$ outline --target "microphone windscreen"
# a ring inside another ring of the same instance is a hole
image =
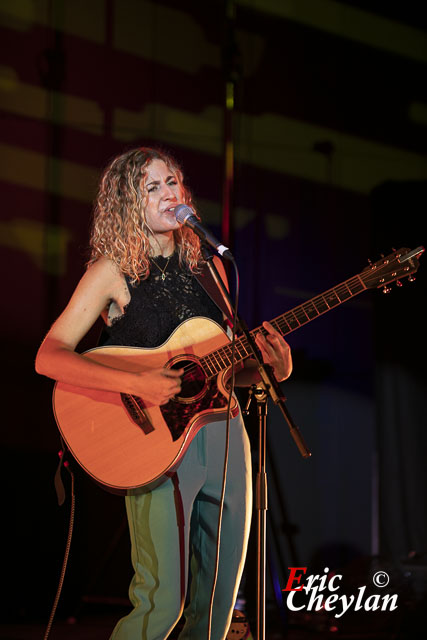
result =
[[[176,206],[174,210],[174,214],[176,218],[176,219],[179,223],[184,224],[189,217],[195,215],[195,213],[193,209],[187,205],[183,204],[179,204],[181,205]]]

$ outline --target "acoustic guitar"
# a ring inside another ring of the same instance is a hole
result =
[[[85,352],[84,356],[105,365],[133,372],[159,367],[184,368],[181,392],[164,406],[151,406],[140,398],[132,395],[85,388],[56,382],[53,395],[54,414],[64,441],[79,465],[102,487],[115,493],[122,493],[152,488],[177,468],[188,446],[199,430],[209,422],[225,419],[228,399],[227,380],[230,371],[232,354],[231,342],[222,328],[212,320],[196,316],[180,324],[165,343],[156,348],[116,347],[112,346],[96,348]],[[418,258],[424,250],[422,246],[414,250],[404,248],[365,268],[362,272],[276,318],[271,323],[284,337],[288,334],[366,290],[381,287],[387,292],[391,283],[407,276],[412,279],[419,266]],[[235,362],[241,363],[252,355],[246,337],[239,337],[235,344]],[[233,397],[230,410],[233,417],[238,413],[237,400]],[[267,332],[261,327],[250,332],[254,337],[257,332]]]

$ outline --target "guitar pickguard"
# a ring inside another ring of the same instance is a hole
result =
[[[207,379],[201,367],[194,361],[186,359],[174,359],[173,368],[178,368],[183,367],[189,370],[184,373],[182,380],[182,388],[180,393],[166,404],[160,407],[161,412],[174,441],[179,439],[194,416],[206,410],[226,408],[227,400],[218,387],[216,379]]]

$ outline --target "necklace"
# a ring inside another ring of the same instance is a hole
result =
[[[162,281],[164,281],[166,277],[166,275],[165,273],[169,263],[171,257],[170,255],[167,259],[166,263],[164,268],[162,269],[152,257],[152,260],[153,264],[158,268],[162,275],[161,276]]]

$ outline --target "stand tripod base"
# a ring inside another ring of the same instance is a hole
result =
[[[231,625],[226,637],[226,640],[253,640],[248,621],[244,613],[237,609],[234,610],[234,611]]]

